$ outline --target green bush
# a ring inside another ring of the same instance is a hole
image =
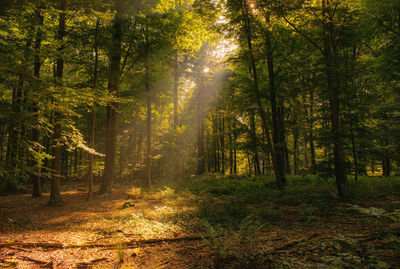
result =
[[[19,181],[16,176],[13,176],[9,173],[5,171],[0,174],[0,193],[14,193],[19,191],[22,187],[21,183]]]

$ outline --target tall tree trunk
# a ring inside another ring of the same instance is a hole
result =
[[[20,127],[19,124],[21,113],[21,96],[23,85],[23,76],[19,74],[19,78],[17,86],[13,88],[12,109],[11,117],[9,121],[9,128],[8,141],[6,159],[11,168],[16,168],[18,164],[17,165],[18,151],[18,145],[19,131]]]
[[[4,160],[3,160],[4,144],[4,129],[2,126],[0,129],[0,166],[2,165]]]
[[[107,106],[106,138],[105,139],[105,170],[100,189],[100,193],[112,192],[112,184],[115,171],[116,142],[117,124],[117,114],[118,102],[113,102]],[[122,36],[122,0],[114,0],[115,9],[116,11],[113,22],[112,31],[112,37],[110,51],[110,72],[108,86],[109,93],[115,97],[118,97],[119,93],[120,71],[122,48],[121,50]]]
[[[250,154],[249,153],[245,154],[247,155],[248,169],[248,176],[251,177],[252,175],[252,167],[250,158]]]
[[[234,156],[233,163],[233,172],[236,176],[237,172],[237,145],[236,140],[237,142],[237,136],[236,132],[234,132],[233,137],[233,148],[234,146],[233,155]],[[233,122],[233,123],[233,127],[235,130],[236,126],[235,122]]]
[[[262,104],[261,99],[258,82],[256,65],[252,47],[252,34],[248,11],[248,4],[246,0],[241,1],[242,6],[241,6],[243,14],[243,19],[245,26],[247,41],[249,52],[249,59],[251,64],[251,68],[253,77],[253,88],[255,96],[255,100],[260,114],[262,125],[265,135],[267,139],[267,144],[268,150],[270,154],[276,178],[277,184],[280,189],[283,189],[286,183],[286,179],[283,170],[282,164],[282,160],[278,158],[276,154],[271,141],[266,112]]]
[[[305,169],[309,169],[309,158],[307,138],[305,136],[303,141],[304,149],[304,167]]]
[[[197,175],[201,175],[204,174],[205,170],[204,155],[204,116],[203,91],[204,83],[202,78],[200,83],[199,88],[197,99],[197,120],[198,124],[197,129],[198,129],[197,136],[198,156]]]
[[[283,162],[285,174],[291,174],[291,172],[289,156],[286,139],[286,133],[284,121],[285,112],[284,108],[284,104],[282,98],[279,98],[278,107],[278,115],[279,135],[279,139],[282,146],[283,154]]]
[[[219,126],[219,118],[217,109],[216,107],[215,116],[215,135],[216,153],[216,172],[219,173],[220,173],[220,143]]]
[[[205,137],[205,142],[207,154],[207,171],[210,172],[212,168],[212,162],[211,141],[210,135],[208,131],[207,129]]]
[[[221,149],[221,171],[222,175],[225,175],[225,124],[224,115],[221,115],[220,133]]]
[[[299,132],[298,128],[295,127],[295,129],[293,133],[293,141],[294,139],[293,147],[293,158],[294,174],[297,175],[298,173],[298,148],[299,148],[298,144]]]
[[[314,140],[313,127],[314,129],[314,115],[313,117],[314,109],[314,90],[311,86],[310,89],[310,103],[309,118],[308,123],[309,121],[309,142],[310,146],[311,164],[311,173],[314,174],[316,173],[315,169],[316,163],[315,149]]]
[[[229,143],[229,171],[230,175],[233,175],[233,142],[232,130],[231,125],[231,121],[228,121],[228,125]]]
[[[18,160],[24,155],[20,150],[19,139],[23,132],[24,127],[22,123],[22,115],[24,102],[23,101],[24,84],[25,76],[27,70],[26,65],[20,74],[18,74],[18,80],[17,84],[13,90],[12,109],[11,117],[9,121],[9,131],[7,151],[7,160],[11,167],[13,169],[17,168],[19,164]],[[31,36],[29,38],[24,49],[24,59],[27,63],[29,60],[29,56],[31,44]]]
[[[285,157],[285,143],[283,125],[283,107],[281,106],[281,102],[277,102],[277,92],[275,80],[273,50],[271,43],[272,35],[271,31],[267,28],[265,32],[265,41],[267,64],[269,81],[270,95],[271,108],[272,116],[272,135],[274,147],[276,158],[276,162],[277,168],[284,177]],[[268,28],[270,23],[270,17],[268,12],[265,17]]]
[[[255,175],[258,176],[260,175],[260,164],[258,150],[257,138],[255,122],[255,117],[253,109],[251,112],[250,110],[250,126],[251,138],[253,150],[254,165]]]
[[[93,94],[96,94],[97,85],[98,69],[98,34],[99,24],[99,20],[97,17],[96,22],[94,41],[94,61],[93,78],[93,82],[92,86],[93,90]],[[89,152],[88,156],[89,160],[87,176],[87,182],[88,188],[87,201],[90,201],[92,199],[93,191],[93,173],[94,155]],[[90,115],[90,148],[94,150],[95,142],[95,133],[96,111],[96,105],[94,100],[93,102]]]
[[[36,35],[36,39],[34,47],[35,54],[34,55],[34,76],[36,80],[35,83],[35,89],[39,91],[40,67],[41,69],[40,53],[42,38],[42,28],[44,19],[41,13],[39,8],[35,12],[36,19],[38,20],[38,27]],[[42,193],[41,186],[40,169],[41,171],[41,160],[34,160],[32,163],[32,167],[34,167],[34,171],[31,176],[33,185],[32,192],[32,197],[40,197]],[[35,100],[32,100],[32,111],[34,119],[35,124],[32,129],[32,142],[38,145],[39,143],[39,131],[38,127],[39,121],[39,111],[38,102],[35,97]],[[41,149],[37,148],[38,152]]]
[[[151,139],[152,139],[151,135],[152,135],[151,129],[152,125],[152,102],[151,98],[150,79],[149,61],[148,57],[148,51],[146,57],[145,62],[146,60],[145,69],[145,77],[146,99],[146,104],[147,108],[146,119],[146,147],[145,170],[146,184],[149,188],[150,187],[152,183],[152,144]]]
[[[178,93],[179,87],[179,82],[180,72],[179,67],[178,54],[176,53],[174,57],[174,70],[173,74],[174,76],[173,95],[173,123],[174,131],[176,131],[178,126],[178,103],[179,91]]]
[[[345,170],[345,157],[343,147],[343,137],[339,117],[340,119],[340,95],[339,97],[340,89],[337,53],[333,38],[332,30],[332,26],[329,26],[327,30],[328,31],[324,41],[324,48],[325,56],[324,54],[326,69],[326,73],[328,85],[328,90],[330,94],[329,98],[331,117],[331,125],[333,137],[334,151],[335,177],[339,196],[343,197],[343,186],[347,180]]]
[[[136,167],[139,167],[139,164],[143,163],[142,162],[142,144],[143,142],[142,131],[139,131],[139,136],[137,145],[136,158]]]
[[[50,200],[49,203],[52,204],[58,204],[62,202],[60,191],[60,186],[59,188],[61,173],[61,131],[62,117],[61,112],[56,110],[54,113],[54,123],[53,146],[53,173],[51,184]],[[60,10],[58,32],[57,39],[61,44],[65,36],[66,32],[66,0],[60,0]],[[60,87],[64,86],[62,84],[64,68],[64,61],[62,53],[64,46],[62,43],[58,49],[60,55],[57,59],[56,74],[57,83]]]
[[[174,139],[175,146],[174,153],[175,157],[174,164],[174,180],[178,180],[180,177],[180,155],[178,143],[178,135],[177,131],[178,123],[178,105],[179,89],[180,67],[179,69],[178,53],[176,53],[174,57],[174,76],[173,97],[173,104],[174,108],[173,117]]]

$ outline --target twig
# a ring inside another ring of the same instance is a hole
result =
[[[31,251],[21,248],[11,246],[9,247],[8,248],[21,251],[26,252],[31,252]]]
[[[277,248],[275,248],[268,252],[267,254],[272,254],[282,252],[290,252],[288,249],[294,246],[299,244],[300,243],[306,242],[318,236],[318,234],[314,233],[309,236],[308,237],[297,240],[296,240],[289,242],[282,246]]]
[[[49,264],[49,262],[41,261],[42,260],[37,260],[27,256],[18,256],[19,259],[33,262],[40,264],[46,265],[44,264]]]

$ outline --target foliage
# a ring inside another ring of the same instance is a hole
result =
[[[334,180],[320,179],[314,176],[303,176],[289,177],[287,188],[283,191],[279,191],[273,179],[261,177],[250,178],[246,177],[235,177],[217,178],[210,176],[198,179],[183,184],[177,189],[187,190],[199,197],[196,203],[199,207],[198,216],[213,225],[225,225],[237,227],[246,216],[253,214],[258,217],[263,221],[271,223],[276,223],[279,219],[279,211],[281,207],[288,206],[301,206],[300,217],[307,222],[312,222],[316,220],[316,217],[327,216],[329,210],[338,200],[334,185]],[[399,178],[393,177],[383,179],[362,177],[357,184],[352,184],[352,192],[347,192],[346,197],[355,201],[359,200],[383,197],[397,197],[398,191]]]
[[[250,266],[251,257],[255,255],[253,252],[260,240],[257,235],[261,229],[263,229],[264,225],[260,223],[254,215],[250,215],[242,220],[237,230],[233,230],[228,228],[224,228],[220,225],[213,226],[205,220],[200,221],[204,232],[203,236],[203,240],[207,246],[215,252],[216,256],[214,260],[214,264],[216,268],[231,266]]]

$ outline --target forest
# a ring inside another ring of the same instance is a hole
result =
[[[2,0],[0,6],[0,266],[16,268],[399,268],[400,257],[400,0]]]

